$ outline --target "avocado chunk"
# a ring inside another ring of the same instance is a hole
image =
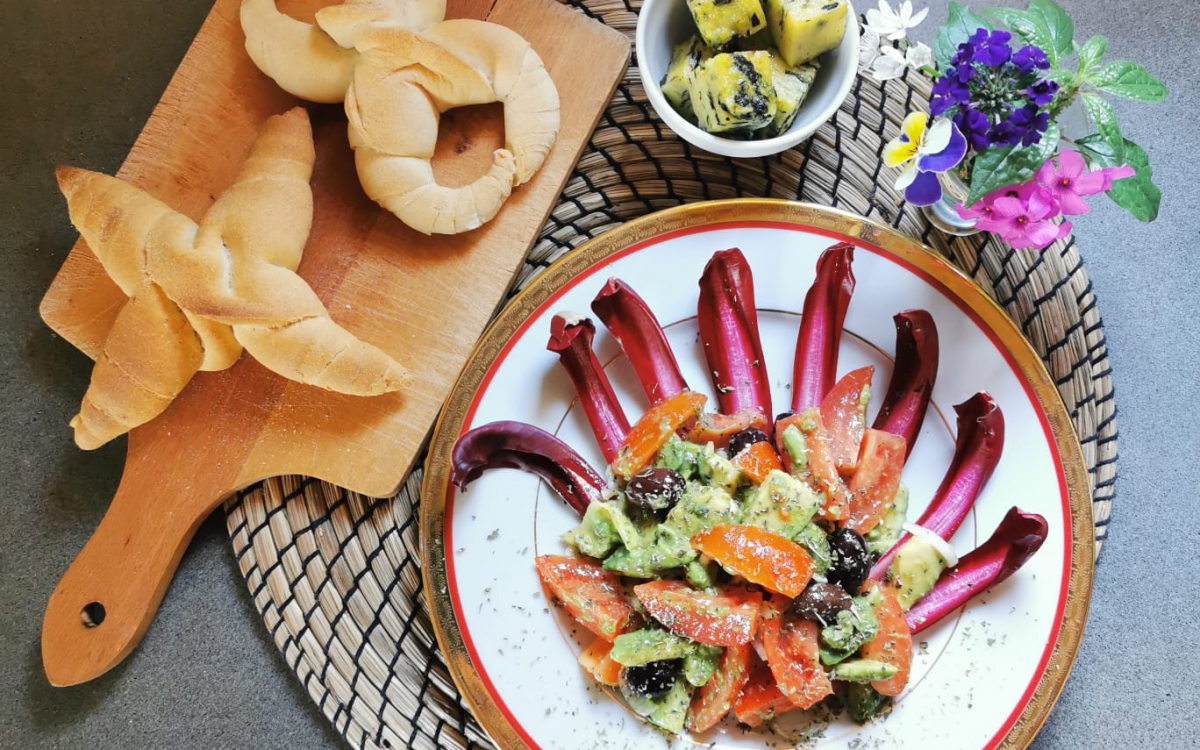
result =
[[[864,597],[854,597],[851,608],[838,613],[835,621],[822,628],[820,632],[821,660],[826,665],[834,665],[846,660],[865,644],[875,638],[879,629],[879,624],[870,602]]]
[[[815,573],[824,577],[832,565],[832,557],[827,535],[817,524],[810,523],[793,538],[796,542],[806,549],[815,564]]]
[[[660,525],[654,530],[651,543],[634,548],[620,546],[605,560],[602,566],[605,570],[617,572],[630,577],[647,579],[656,577],[666,570],[681,567],[695,559],[696,555],[689,542],[690,536],[665,523]]]
[[[677,679],[671,689],[663,696],[657,699],[641,697],[628,690],[622,681],[622,694],[631,710],[647,719],[651,724],[673,734],[682,732],[690,702],[691,688],[685,679]]]
[[[608,657],[622,666],[638,666],[652,662],[683,658],[695,649],[695,645],[687,639],[660,628],[644,628],[637,631],[620,635],[615,638]]]
[[[898,670],[896,666],[878,661],[865,659],[857,659],[842,662],[833,667],[829,675],[831,679],[849,682],[863,682],[867,683],[879,680],[886,680],[894,676]]]
[[[632,521],[622,509],[620,501],[612,500],[603,502],[594,502],[589,505],[580,526],[564,535],[564,541],[576,547],[582,554],[596,558],[604,558],[615,546],[622,544],[631,549],[641,548],[645,543],[641,534]]]
[[[791,462],[791,469],[792,475],[798,477],[804,475],[807,471],[807,460],[806,441],[804,435],[793,423],[787,427],[782,434],[781,439],[784,450]]]
[[[739,508],[729,493],[720,487],[690,484],[683,497],[669,513],[663,525],[678,532],[689,541],[695,534],[721,524],[736,524],[740,515]]]
[[[701,644],[695,644],[694,650],[683,658],[683,674],[686,681],[696,687],[701,687],[706,684],[715,672],[724,649],[720,647]]]
[[[766,28],[766,16],[761,0],[687,0],[687,5],[701,36],[705,42],[715,48],[723,48],[737,37],[744,37],[752,35]]]
[[[742,510],[741,523],[756,526],[791,539],[808,526],[821,505],[821,500],[809,487],[783,471],[773,469],[758,487]]]
[[[714,577],[714,573],[711,569],[711,564],[705,564],[696,559],[686,564],[685,571],[685,577],[688,583],[698,590],[705,590],[713,588],[715,582]]]
[[[888,577],[898,602],[906,612],[931,590],[946,567],[945,561],[937,550],[927,542],[911,535],[897,553],[888,571]]]
[[[731,495],[735,495],[741,482],[742,475],[739,469],[728,459],[716,452],[715,448],[712,443],[708,443],[704,450],[704,461],[710,472],[709,483],[722,489]]]
[[[848,712],[852,720],[859,724],[865,724],[873,719],[890,711],[892,706],[891,698],[881,695],[868,683],[851,682],[847,690],[847,702]]]
[[[902,483],[898,489],[895,497],[890,508],[880,523],[870,530],[864,537],[869,550],[873,554],[881,556],[887,552],[900,538],[909,502],[909,491]]]
[[[776,104],[769,53],[764,51],[720,53],[703,62],[695,72],[691,93],[691,101],[700,127],[707,132],[718,133],[755,131],[771,123],[776,115]]]
[[[680,473],[686,480],[707,482],[713,472],[705,460],[706,447],[685,441],[673,435],[660,451],[655,466],[662,468],[670,468]]]

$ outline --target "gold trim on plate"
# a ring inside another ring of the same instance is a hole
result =
[[[481,337],[459,377],[436,424],[425,467],[422,491],[420,534],[423,578],[435,633],[455,683],[484,729],[502,750],[529,749],[489,696],[468,655],[451,603],[445,567],[445,498],[449,483],[451,453],[469,407],[485,375],[508,340],[548,298],[581,272],[634,244],[674,231],[709,225],[762,221],[794,224],[853,236],[923,270],[971,308],[1013,357],[1044,410],[1063,463],[1071,510],[1071,568],[1063,620],[1046,669],[1032,697],[997,750],[1025,750],[1041,727],[1065,684],[1080,644],[1090,601],[1094,563],[1092,548],[1092,512],[1088,478],[1080,445],[1060,396],[1040,358],[1004,311],[964,274],[921,243],[890,228],[846,212],[810,204],[767,199],[734,199],[690,204],[657,212],[627,223],[581,245],[556,262],[506,306]]]

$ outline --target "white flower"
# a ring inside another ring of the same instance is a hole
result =
[[[866,11],[866,28],[872,30],[881,37],[892,41],[896,41],[906,38],[908,30],[920,24],[928,14],[928,8],[923,9],[914,15],[911,0],[906,0],[898,6],[898,11],[894,11],[886,0],[880,0],[878,8],[871,8]]]
[[[883,81],[898,78],[904,73],[907,67],[905,57],[897,48],[885,46],[880,49],[880,56],[873,62],[872,71],[876,80]]]
[[[906,61],[907,65],[915,69],[934,66],[934,60],[931,48],[923,43],[918,43],[908,48],[906,52]]]
[[[879,56],[881,40],[878,34],[870,28],[864,28],[860,38],[858,51],[859,59],[859,72],[868,70]]]

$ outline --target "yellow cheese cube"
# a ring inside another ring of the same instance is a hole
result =
[[[772,73],[772,81],[776,97],[776,114],[774,120],[761,131],[761,137],[773,137],[781,134],[789,129],[795,120],[804,101],[815,79],[820,64],[817,60],[795,67],[789,67],[776,50],[769,50]]]
[[[695,121],[695,116],[690,99],[690,86],[695,71],[701,62],[710,58],[715,52],[696,35],[684,42],[675,47],[671,61],[660,85],[663,93],[674,109],[690,121]]]
[[[766,0],[766,10],[768,22],[776,46],[787,64],[794,67],[814,59],[839,45],[844,35],[846,27],[847,3],[843,0]]]
[[[770,124],[776,116],[776,105],[769,52],[764,51],[719,53],[703,63],[696,69],[691,90],[691,100],[700,128],[712,133],[741,132],[757,130]]]
[[[687,0],[687,4],[700,34],[704,41],[711,46],[719,49],[727,46],[736,37],[749,36],[765,28],[766,18],[761,0]]]

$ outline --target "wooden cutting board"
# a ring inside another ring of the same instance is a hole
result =
[[[411,467],[458,372],[513,279],[627,66],[629,47],[626,37],[552,0],[449,0],[447,18],[480,18],[511,27],[530,41],[553,77],[561,98],[562,128],[549,158],[530,183],[516,189],[494,221],[463,235],[427,237],[409,229],[366,197],[356,179],[341,106],[310,106],[317,156],[313,181],[315,220],[299,272],[317,292],[337,322],[390,354],[416,374],[416,383],[407,392],[371,398],[348,397],[285,381],[244,355],[229,371],[199,374],[163,415],[130,433],[125,471],[108,513],[49,598],[42,631],[43,663],[50,682],[61,687],[93,679],[116,665],[137,645],[153,617],[183,553],[199,524],[233,491],[272,475],[301,474],[318,477],[370,496],[393,494]],[[218,0],[118,174],[196,220],[231,182],[264,119],[298,103],[257,70],[245,53],[238,15],[240,0]],[[81,239],[74,247],[41,304],[42,318],[58,333],[95,359],[124,298]],[[440,182],[459,186],[487,170],[494,149],[503,145],[502,109],[493,106],[452,111],[443,119],[434,167]],[[305,21],[330,0],[280,0],[280,8]]]

